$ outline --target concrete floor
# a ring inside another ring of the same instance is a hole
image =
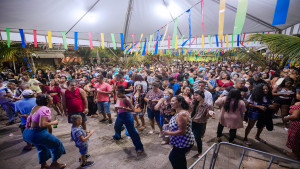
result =
[[[171,145],[160,145],[162,138],[158,138],[158,134],[148,135],[150,129],[149,124],[147,119],[147,128],[143,131],[139,132],[145,151],[145,155],[137,156],[131,140],[122,132],[123,139],[117,142],[112,139],[114,132],[114,128],[106,123],[100,123],[98,119],[88,117],[87,125],[88,129],[95,129],[96,131],[89,141],[89,154],[91,154],[90,160],[95,161],[95,165],[89,168],[114,169],[151,169],[172,168],[168,158],[169,153],[171,149]],[[2,124],[7,121],[2,119],[0,127],[0,164],[2,169],[38,169],[39,167],[36,150],[26,151],[21,150],[27,144],[22,140],[22,136],[17,124],[6,127]],[[285,146],[287,138],[287,132],[282,128],[280,119],[274,119],[274,130],[270,132],[265,130],[262,133],[261,137],[269,143],[265,144],[255,141],[254,136],[256,132],[256,127],[251,132],[249,138],[252,143],[251,148],[286,157],[282,152],[283,149],[289,150]],[[60,122],[57,129],[53,129],[53,134],[61,140],[65,148],[67,153],[60,158],[59,161],[67,164],[67,168],[75,169],[80,167],[78,160],[80,154],[75,146],[74,142],[70,141],[70,131],[71,125],[67,123],[66,117],[58,119]],[[240,158],[240,151],[228,147],[220,151],[216,165],[216,168],[235,168]],[[206,151],[212,144],[216,143],[216,132],[218,121],[218,114],[216,119],[209,119],[203,144],[203,150]],[[187,155],[188,167],[196,160],[197,149],[195,145],[191,151]],[[249,162],[249,158],[245,158],[245,162],[242,164],[244,168],[254,168],[261,167],[263,163]],[[235,144],[246,146],[243,142],[244,129],[239,129],[237,133]],[[223,141],[228,141],[228,129],[224,128],[224,134]],[[208,160],[211,158],[211,152],[208,156]],[[254,155],[255,157],[260,158],[260,155]],[[207,160],[205,164],[210,164]],[[47,161],[50,165],[51,160]]]

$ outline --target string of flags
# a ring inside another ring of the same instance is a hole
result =
[[[178,17],[174,19],[174,23],[172,39],[171,40],[171,35],[167,35],[169,24],[159,29],[156,34],[156,39],[154,34],[152,34],[145,36],[142,33],[138,42],[135,43],[135,38],[133,33],[132,35],[132,43],[125,46],[124,41],[124,34],[120,32],[121,48],[125,53],[133,54],[134,50],[136,55],[141,54],[143,55],[148,54],[162,54],[162,53],[191,55],[192,50],[188,51],[178,50],[178,44],[182,48],[186,45],[190,47],[197,40],[197,35],[192,36],[191,17],[192,10],[189,9],[185,12],[188,16],[188,23],[189,33],[188,38],[184,41],[184,35],[181,36],[180,40],[178,40],[177,29],[178,31]],[[235,20],[234,28],[233,33],[231,36],[231,47],[234,47],[234,35],[237,35],[236,43],[237,41],[237,47],[243,46],[249,44],[249,40],[245,43],[246,34],[242,34],[242,31],[247,13],[248,0],[238,0],[237,10]],[[224,21],[226,6],[226,0],[220,0],[219,15],[219,23],[218,34],[214,34],[216,41],[216,47],[229,48],[229,36],[227,33],[224,37],[223,27],[224,29]],[[273,20],[272,25],[278,25],[286,23],[287,14],[289,6],[290,0],[277,0],[274,16]],[[201,13],[202,33],[199,37],[201,37],[201,48],[205,48],[205,40],[204,7],[204,0],[200,0],[201,9]],[[66,36],[66,32],[62,30],[62,37],[65,50],[68,49],[67,39]],[[23,29],[19,29],[19,31],[22,43],[22,47],[25,48],[26,46]],[[48,31],[48,47],[51,48],[53,47],[52,42],[52,31]],[[78,50],[78,32],[74,32],[74,48]],[[10,47],[11,40],[10,39],[10,28],[6,28],[7,42],[8,47]],[[111,40],[114,50],[116,50],[116,46],[115,34],[111,32]],[[93,45],[92,34],[88,31],[88,36],[90,48],[93,49]],[[105,49],[104,33],[100,33],[101,45],[102,49]],[[37,47],[37,30],[33,30],[34,47]],[[166,49],[162,50],[158,49],[162,47],[162,42],[165,42],[165,38],[167,41],[168,53]],[[213,47],[212,42],[211,35],[207,35],[209,47],[211,48]],[[160,35],[160,30],[165,29],[164,33]],[[203,49],[202,52],[193,52],[199,54],[208,49]],[[248,40],[253,35],[252,33],[248,36]],[[226,50],[225,48],[220,50]],[[256,41],[253,42],[255,45]]]

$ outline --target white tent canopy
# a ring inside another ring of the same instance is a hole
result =
[[[0,23],[1,39],[6,41],[6,35],[5,28],[10,28],[11,32],[11,40],[20,41],[19,29],[24,29],[26,42],[33,42],[32,29],[37,30],[37,35],[38,42],[47,42],[48,31],[52,31],[52,39],[53,43],[62,43],[62,36],[61,31],[67,31],[67,44],[74,44],[74,32],[78,32],[79,45],[89,45],[88,36],[88,32],[92,33],[93,46],[101,46],[101,38],[100,33],[104,33],[105,46],[112,46],[111,41],[111,33],[115,34],[117,46],[120,46],[120,33],[124,33],[126,38],[124,42],[131,43],[133,33],[135,36],[135,42],[139,41],[141,34],[144,34],[143,39],[169,23],[169,28],[167,34],[172,36],[173,30],[173,20],[178,16],[178,40],[184,35],[188,37],[189,32],[188,15],[184,12],[191,8],[191,22],[192,38],[196,35],[199,37],[193,47],[201,48],[202,25],[200,0],[58,0],[49,0],[45,1],[41,0],[28,0],[24,1],[16,0],[0,0]],[[300,16],[299,12],[300,4],[300,0],[290,0],[286,24],[282,25],[272,26],[273,18],[277,0],[249,0],[246,18],[242,33],[255,33],[281,31],[300,23]],[[219,8],[220,4],[219,0],[204,0],[205,43],[207,48],[208,43],[207,34],[212,35],[213,42],[215,42],[214,35],[218,33],[219,13]],[[238,0],[226,0],[226,4],[224,30],[224,35],[233,33],[236,11]],[[165,28],[160,30],[160,34],[164,34]],[[291,32],[299,32],[288,30]],[[166,44],[166,42],[161,43]]]

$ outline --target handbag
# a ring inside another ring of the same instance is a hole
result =
[[[134,108],[134,112],[137,113],[143,112],[142,111],[142,109],[138,106]]]

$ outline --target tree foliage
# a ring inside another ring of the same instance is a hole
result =
[[[281,34],[256,34],[251,37],[250,40],[253,41],[253,40],[260,41],[268,46],[269,49],[275,54],[282,54],[283,56],[282,60],[289,60],[287,59],[293,60],[300,61],[300,37],[298,36],[287,35]]]

